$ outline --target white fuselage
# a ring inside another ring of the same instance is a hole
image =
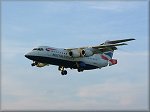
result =
[[[66,68],[77,68],[72,65],[74,64],[75,64],[79,62],[84,63],[85,65],[85,69],[92,69],[100,68],[104,67],[108,65],[108,60],[103,59],[101,56],[103,54],[95,54],[91,56],[87,57],[82,57],[74,58],[69,56],[68,50],[59,48],[54,48],[46,46],[41,46],[37,48],[32,50],[32,51],[26,54],[26,57],[34,61],[36,61],[42,63],[50,64],[54,65],[63,66]],[[66,62],[67,64],[67,65],[65,64]],[[70,63],[71,65],[69,65]],[[87,68],[86,67],[87,65]],[[91,68],[90,67],[91,65]]]

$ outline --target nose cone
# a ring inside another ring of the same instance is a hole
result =
[[[25,54],[25,57],[28,58],[30,56],[27,54]]]
[[[32,59],[33,56],[31,52],[30,52],[26,54],[25,53],[25,57],[29,59]]]
[[[29,59],[30,59],[30,55],[29,54],[25,54],[25,57]]]

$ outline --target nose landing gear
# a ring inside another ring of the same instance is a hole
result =
[[[64,71],[61,71],[62,76],[63,75],[67,75],[67,71],[66,70],[62,70]]]
[[[67,75],[67,71],[63,69],[65,68],[63,66],[59,66],[58,69],[60,72],[61,70],[61,75]]]
[[[30,65],[33,66],[35,66],[39,63],[35,61],[36,62],[32,61],[34,62]]]

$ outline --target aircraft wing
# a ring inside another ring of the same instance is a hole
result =
[[[117,49],[116,46],[128,45],[125,43],[121,43],[124,42],[135,40],[134,38],[131,38],[129,39],[116,40],[110,41],[106,41],[106,42],[101,44],[97,46],[87,47],[73,48],[66,49],[66,50],[70,50],[68,51],[76,49],[80,49],[93,48],[96,53],[103,49],[106,49],[104,50],[108,49],[113,48],[113,50],[116,50]]]
[[[129,39],[116,40],[110,41],[106,41],[106,42],[101,44],[97,46],[93,46],[92,48],[96,50],[94,50],[95,52],[96,53],[102,51],[100,50],[105,50],[106,51],[112,49],[113,50],[117,50],[117,47],[116,46],[128,45],[125,43],[121,43],[124,42],[135,40],[134,38],[131,38]]]
[[[106,42],[110,44],[114,44],[124,42],[135,40],[134,38],[129,38],[131,39],[123,39],[119,40],[107,41]],[[104,44],[104,43],[103,42],[103,44]]]

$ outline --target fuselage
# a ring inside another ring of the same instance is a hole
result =
[[[37,48],[35,48],[30,52],[25,55],[25,57],[27,57],[29,59],[39,63],[49,64],[53,65],[62,66],[65,68],[78,69],[80,67],[84,69],[84,70],[88,70],[100,68],[104,67],[108,65],[108,60],[103,58],[102,55],[104,54],[95,54],[91,56],[87,57],[82,57],[76,58],[70,57],[69,53],[67,49],[56,48],[45,46],[41,46]]]

